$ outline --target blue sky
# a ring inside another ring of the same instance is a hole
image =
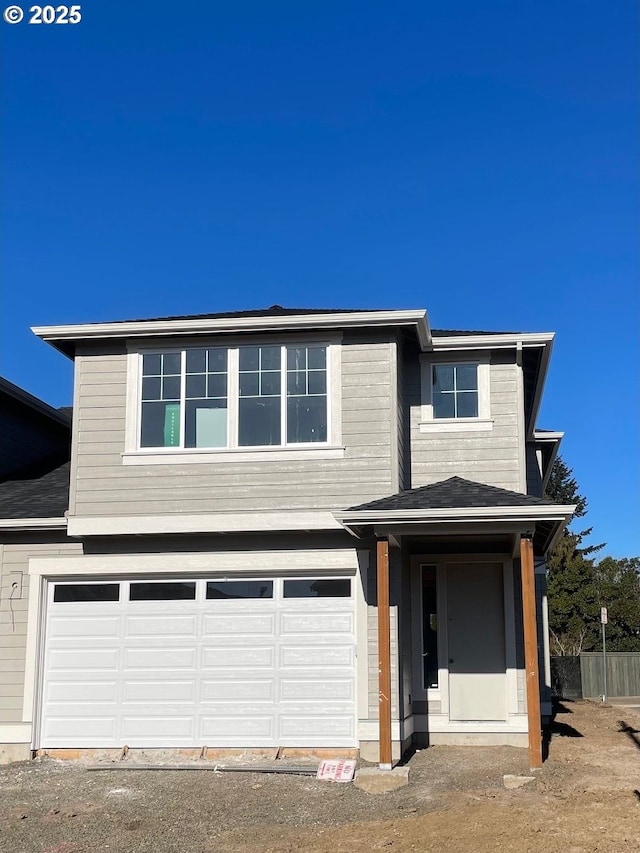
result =
[[[57,406],[71,401],[71,364],[30,334],[29,326],[283,305],[317,307],[427,307],[432,326],[558,332],[539,426],[567,431],[562,451],[590,504],[586,521],[613,556],[638,554],[638,221],[637,110],[638,6],[632,0],[537,2],[281,2],[117,3],[100,1],[82,5],[83,21],[76,26],[0,25],[2,86],[1,212],[2,228],[1,370],[3,375]]]

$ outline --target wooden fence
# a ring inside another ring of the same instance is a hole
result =
[[[607,664],[607,695],[612,698],[619,697],[640,696],[640,652],[612,652],[606,654]],[[580,665],[582,684],[582,697],[587,698],[601,697],[603,692],[603,660],[601,652],[590,652],[580,654]]]

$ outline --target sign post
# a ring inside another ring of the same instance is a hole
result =
[[[602,643],[603,667],[603,688],[602,701],[604,704],[607,700],[607,681],[606,658],[606,626],[608,622],[608,617],[607,608],[602,606],[601,611]]]

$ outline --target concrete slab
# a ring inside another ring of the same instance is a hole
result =
[[[409,766],[398,766],[390,770],[382,770],[376,767],[372,767],[360,768],[356,773],[354,782],[355,786],[368,793],[374,794],[385,793],[407,786],[409,783]]]
[[[511,790],[520,788],[527,784],[535,780],[536,777],[532,776],[520,776],[508,774],[503,776],[503,783],[505,788]]]

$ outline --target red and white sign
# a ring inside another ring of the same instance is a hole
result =
[[[601,624],[605,625],[608,624],[608,617],[607,608],[605,607],[601,607]]]
[[[349,782],[353,780],[356,764],[356,760],[323,760],[320,765],[317,772],[317,779],[339,782]]]

